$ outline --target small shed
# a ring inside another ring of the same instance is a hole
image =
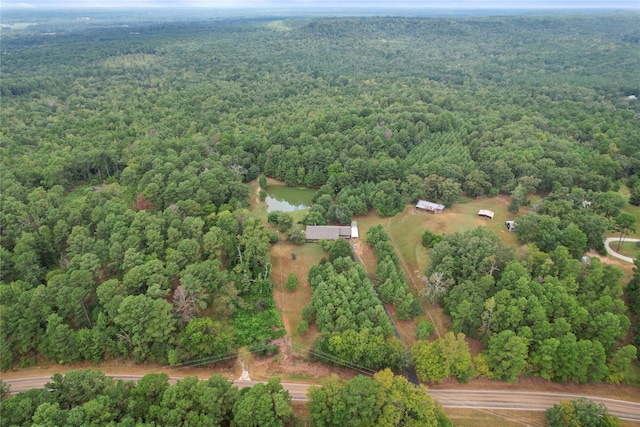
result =
[[[354,239],[358,239],[359,237],[358,225],[356,221],[352,221],[351,224],[351,238]]]
[[[419,200],[417,204],[416,205],[416,209],[418,209],[422,210],[436,214],[442,212],[445,208],[445,206],[441,204],[431,202],[423,200]]]
[[[479,217],[492,220],[494,217],[494,212],[489,210],[483,209],[481,209],[478,213],[478,215]]]
[[[509,221],[505,221],[505,226],[509,232],[512,232],[516,230],[517,226],[518,225],[514,222],[516,221],[511,221],[507,220]]]

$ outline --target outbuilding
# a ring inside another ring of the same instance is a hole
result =
[[[310,241],[329,240],[336,240],[341,238],[348,239],[352,238],[352,226],[313,226],[309,225],[306,227],[305,234],[306,240]]]
[[[353,239],[357,239],[359,238],[359,234],[358,225],[356,221],[352,221],[351,224],[351,238]]]
[[[416,209],[418,209],[422,210],[436,214],[440,213],[444,211],[445,207],[444,205],[427,201],[423,200],[419,200],[417,204],[416,205]]]
[[[506,227],[508,231],[512,232],[516,230],[517,224],[516,225],[515,221],[511,221],[507,220],[509,221],[505,221],[505,227]]]
[[[478,216],[482,218],[489,219],[491,219],[491,221],[494,217],[494,212],[489,210],[483,209],[478,212]]]

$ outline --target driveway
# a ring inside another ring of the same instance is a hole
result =
[[[611,238],[606,238],[604,243],[608,253],[609,254],[614,257],[630,263],[634,262],[633,258],[622,255],[616,252],[610,247],[610,243],[617,242],[621,239],[618,237],[609,237]],[[632,238],[624,238],[622,242],[640,242],[640,239]]]

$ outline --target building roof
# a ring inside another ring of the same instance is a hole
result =
[[[351,238],[356,239],[360,238],[359,237],[359,233],[358,226],[356,221],[352,221],[351,224]]]
[[[416,203],[416,208],[426,210],[440,210],[438,211],[444,210],[445,206],[441,204],[431,202],[422,200],[419,200],[417,204]]]
[[[319,240],[323,239],[328,240],[335,240],[341,238],[350,238],[351,236],[352,226],[307,226],[305,232],[306,239],[311,240]]]
[[[489,210],[483,209],[478,212],[478,216],[482,216],[487,217],[493,219],[494,215],[494,212]]]

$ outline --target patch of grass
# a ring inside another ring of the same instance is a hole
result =
[[[77,187],[74,189],[65,196],[65,205],[66,205],[73,209],[79,209],[85,202],[87,194],[93,191],[90,187]]]
[[[454,425],[458,427],[499,427],[544,426],[546,421],[543,411],[525,411],[473,409],[444,408],[444,411],[451,420]]]
[[[636,259],[640,256],[640,245],[636,242],[627,242],[623,241],[620,245],[619,251],[618,248],[618,242],[612,242],[610,246],[615,251],[623,255]]]
[[[288,380],[309,381],[313,381],[317,380],[313,376],[304,374],[294,373],[290,373],[292,374],[287,374],[286,377]]]
[[[316,329],[310,325],[308,332],[302,337],[297,332],[297,326],[302,318],[302,310],[311,300],[312,292],[307,280],[309,269],[316,264],[325,256],[325,252],[319,244],[309,243],[299,246],[286,243],[273,244],[270,251],[272,266],[271,280],[273,284],[273,293],[275,301],[288,334],[304,345],[309,346],[314,342],[317,335]],[[298,289],[293,292],[286,290],[286,283],[289,273],[295,273],[299,280]],[[290,255],[295,253],[295,261]]]
[[[640,386],[640,363],[636,361],[631,364],[631,365],[628,371],[625,376],[624,383],[634,386]]]

